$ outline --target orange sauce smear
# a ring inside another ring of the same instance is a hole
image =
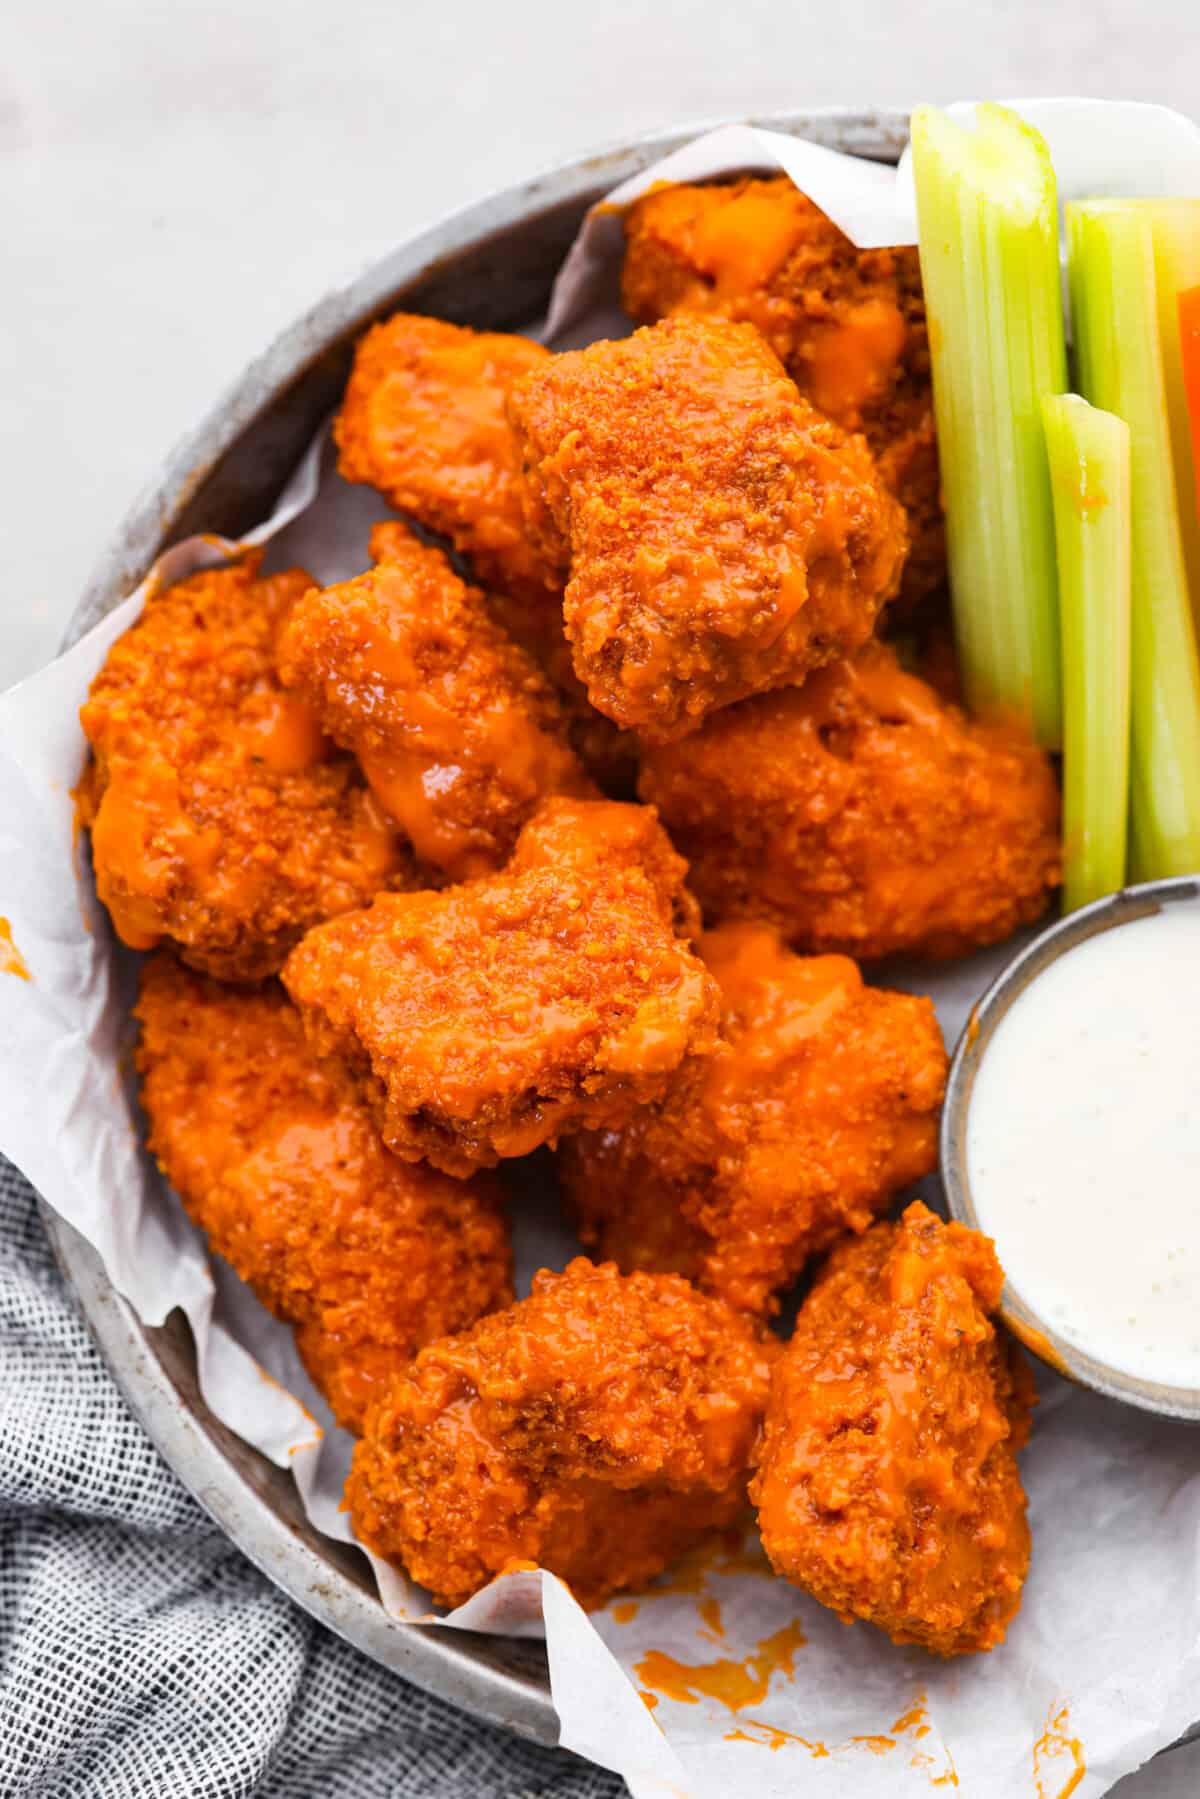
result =
[[[725,1734],[725,1741],[744,1741],[775,1751],[794,1745],[804,1749],[812,1759],[828,1759],[857,1749],[875,1755],[887,1755],[902,1745],[902,1738],[918,1741],[931,1733],[923,1693],[909,1709],[894,1721],[886,1734],[854,1736],[844,1743],[830,1746],[755,1718],[745,1718],[738,1729]],[[911,1756],[910,1765],[915,1770],[925,1772],[931,1787],[959,1787],[958,1775],[947,1750],[941,1758],[917,1749]]]
[[[15,943],[10,922],[6,917],[0,917],[0,973],[12,975],[27,982],[33,979],[27,963]]]
[[[697,1610],[708,1635],[720,1638],[724,1637],[725,1633],[720,1604],[714,1597],[708,1596],[700,1600]]]
[[[687,1663],[653,1649],[636,1664],[636,1672],[643,1685],[679,1703],[696,1704],[703,1698],[713,1698],[735,1713],[765,1698],[773,1675],[780,1674],[786,1679],[792,1676],[796,1651],[807,1641],[797,1620],[760,1641],[755,1650],[743,1661],[720,1659],[700,1664]]]
[[[1069,1708],[1064,1704],[1050,1714],[1046,1728],[1033,1745],[1032,1756],[1037,1799],[1070,1799],[1084,1778],[1087,1768],[1079,1738],[1070,1735]],[[1069,1758],[1071,1766],[1067,1771],[1063,1769],[1064,1758]]]

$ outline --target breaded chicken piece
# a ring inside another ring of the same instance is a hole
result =
[[[235,991],[183,969],[173,957],[160,953],[145,962],[137,1014],[143,1028],[138,1060],[151,1149],[197,1225],[273,1313],[297,1326],[297,1342],[309,1372],[343,1426],[358,1431],[368,1405],[421,1346],[512,1302],[511,1260],[499,1186],[491,1175],[464,1182],[390,1156],[350,1084],[321,1066],[308,1048],[298,1015],[277,983]]]
[[[694,906],[681,884],[685,870],[649,808],[557,798],[545,801],[521,835],[505,871],[440,893],[384,895],[370,908],[310,934],[289,958],[283,976],[319,1055],[340,1057],[358,1078],[386,1143],[404,1159],[426,1158],[453,1175],[526,1153],[572,1129],[621,1121],[639,1104],[659,1096],[687,1058],[710,1053],[716,1040],[717,990],[682,934],[696,925]]]
[[[584,797],[595,793],[568,743],[565,714],[547,677],[489,614],[483,594],[462,582],[443,553],[402,529],[389,534],[387,559],[355,578],[305,595],[292,611],[279,638],[277,656],[282,681],[302,694],[331,737],[356,753],[376,798],[407,833],[420,859],[459,880],[496,870],[510,854],[520,828],[546,794],[563,793]]]
[[[945,542],[932,397],[928,330],[917,248],[861,250],[785,176],[746,178],[710,186],[660,186],[633,203],[625,213],[626,253],[622,276],[622,304],[640,324],[682,314],[721,317],[754,325],[770,343],[803,394],[840,426],[865,434],[883,479],[907,510],[911,544],[899,598],[909,606],[945,583]]]
[[[563,611],[577,671],[597,709],[650,740],[671,740],[695,730],[710,711],[756,692],[793,681],[867,640],[880,608],[895,591],[907,543],[902,511],[881,485],[866,446],[827,421],[799,394],[762,338],[750,326],[680,317],[616,341],[557,356],[514,388],[509,407],[522,441],[531,529],[539,544],[560,545],[571,561]]]
[[[915,1644],[942,1656],[989,1650],[1001,1642],[1018,1606],[1031,1550],[1024,1497],[1015,1455],[1027,1440],[1034,1382],[1019,1351],[988,1319],[998,1304],[1004,1279],[989,1239],[956,1223],[945,1225],[921,1204],[913,1204],[898,1224],[882,1223],[837,1250],[800,1311],[792,1341],[774,1370],[761,1461],[751,1489],[765,1549],[776,1571],[848,1620],[866,1618],[900,1644]]]
[[[689,879],[710,923],[738,917],[769,920],[798,950],[843,952],[864,960],[903,952],[941,959],[1001,940],[1040,915],[1060,877],[1059,800],[1050,760],[1019,728],[971,721],[919,679],[902,671],[892,647],[876,642],[796,688],[760,697],[714,716],[687,744],[645,751],[639,791],[655,805],[690,867]]]
[[[226,980],[254,980],[276,971],[294,944],[313,923],[365,904],[382,888],[407,884],[413,874],[410,850],[370,794],[354,758],[335,751],[308,705],[283,689],[274,670],[274,639],[290,608],[312,583],[297,569],[262,579],[256,552],[231,566],[199,573],[148,599],[141,617],[111,648],[79,716],[94,755],[78,791],[80,821],[90,826],[97,889],[123,942],[142,950],[172,939],[186,963]]]
[[[353,369],[334,428],[340,472],[348,481],[373,485],[397,508],[448,539],[470,559],[480,583],[556,612],[562,584],[554,567],[538,555],[526,535],[520,498],[520,460],[505,412],[505,395],[516,380],[549,360],[550,353],[534,341],[511,334],[479,332],[434,318],[400,312],[367,332],[357,347]]]
[[[487,610],[505,636],[515,642],[535,662],[554,689],[565,720],[568,739],[584,770],[608,798],[631,799],[635,793],[637,769],[637,741],[632,733],[622,731],[590,705],[585,689],[574,672],[570,648],[563,628],[560,592],[556,603],[532,605],[526,600],[495,592],[484,595]],[[371,530],[369,552],[374,563],[404,560],[411,555],[412,532],[401,520],[383,520]]]
[[[737,1314],[671,1276],[630,1275],[578,1258],[561,1273],[540,1272],[529,1298],[460,1335],[425,1348],[374,1407],[355,1455],[346,1495],[356,1536],[373,1551],[400,1564],[441,1603],[458,1605],[502,1572],[534,1562],[561,1576],[585,1606],[600,1604],[613,1591],[645,1583],[711,1529],[733,1521],[742,1504],[776,1348]]]
[[[947,1059],[931,1001],[865,986],[855,964],[843,956],[797,958],[767,925],[731,924],[703,935],[696,948],[722,990],[722,1042],[716,1054],[620,1127],[583,1132],[561,1145],[558,1170],[584,1241],[624,1267],[678,1272],[738,1307],[761,1313],[779,1309],[777,1295],[798,1276],[808,1259],[849,1230],[862,1232],[901,1189],[933,1170]]]

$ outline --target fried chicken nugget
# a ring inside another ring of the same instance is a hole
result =
[[[907,543],[902,511],[881,485],[863,440],[845,435],[802,398],[761,336],[750,326],[683,317],[639,331],[630,338],[556,356],[513,389],[509,408],[522,442],[531,530],[540,544],[564,546],[571,560],[563,611],[578,673],[598,710],[651,740],[671,740],[696,729],[710,710],[793,680],[865,641],[897,583]]]
[[[558,792],[584,797],[595,793],[568,743],[565,714],[547,677],[489,614],[481,591],[466,587],[443,554],[402,528],[388,533],[388,558],[355,579],[308,593],[291,612],[279,639],[277,655],[282,681],[299,691],[335,740],[356,752],[376,798],[404,829],[421,859],[458,880],[499,868],[541,797]]]
[[[865,986],[854,962],[840,956],[797,958],[768,926],[735,923],[703,935],[696,948],[722,990],[722,1044],[715,1055],[619,1128],[583,1132],[561,1145],[558,1171],[585,1243],[623,1266],[678,1272],[740,1308],[760,1313],[778,1310],[777,1294],[794,1280],[809,1259],[848,1230],[863,1232],[897,1192],[934,1169],[947,1059],[931,1001]]]
[[[1001,940],[1040,915],[1060,878],[1059,799],[1050,761],[1018,727],[970,721],[924,682],[902,670],[892,647],[876,642],[795,688],[759,697],[715,716],[685,745],[646,749],[639,786],[644,798],[654,803],[690,867],[689,879],[710,923],[735,918],[765,918],[802,951],[843,952],[864,960],[903,952],[941,959]]]
[[[276,982],[254,989],[228,989],[184,969],[162,952],[145,962],[136,1014],[143,1028],[138,1057],[151,1148],[194,1221],[272,1312],[297,1326],[297,1343],[308,1370],[342,1424],[357,1432],[369,1403],[422,1345],[512,1301],[511,1260],[498,1183],[489,1175],[466,1182],[394,1158],[382,1145],[366,1110],[347,1082],[320,1065],[307,1046],[298,1014]]]
[[[682,886],[684,870],[650,808],[556,798],[545,801],[523,832],[504,872],[438,893],[381,896],[373,907],[310,933],[288,960],[283,976],[318,1053],[342,1058],[359,1079],[387,1145],[406,1160],[424,1157],[453,1175],[522,1155],[574,1128],[623,1120],[637,1104],[656,1097],[687,1058],[710,1053],[716,1041],[717,989],[679,931],[695,928],[694,906]]]
[[[882,1223],[835,1251],[800,1313],[793,1338],[774,1370],[761,1461],[751,1488],[765,1549],[776,1571],[848,1620],[866,1618],[900,1644],[915,1644],[942,1656],[989,1650],[1001,1642],[1019,1603],[1031,1550],[1016,1454],[1028,1438],[1033,1380],[1017,1347],[991,1324],[1004,1279],[989,1239],[956,1223],[945,1225],[920,1203],[910,1206],[898,1224]]]
[[[448,539],[470,559],[480,582],[557,613],[562,583],[553,564],[543,561],[527,537],[520,498],[520,459],[505,411],[505,395],[516,380],[549,360],[550,353],[537,343],[516,335],[477,331],[430,317],[400,313],[372,327],[358,345],[351,376],[334,428],[340,472],[348,481],[376,486],[396,508]]]
[[[932,396],[928,330],[917,248],[861,250],[784,175],[767,179],[747,178],[710,186],[661,186],[634,202],[625,213],[626,252],[622,275],[622,304],[640,324],[679,314],[715,316],[753,324],[769,342],[804,395],[843,428],[864,433],[882,478],[907,511],[911,544],[899,598],[908,607],[940,587],[946,579],[946,552]]]
[[[638,762],[636,737],[622,730],[589,705],[585,688],[576,676],[562,621],[561,592],[556,603],[547,605],[544,599],[535,605],[493,591],[484,596],[488,611],[501,631],[532,659],[553,687],[565,719],[568,741],[586,772],[608,798],[631,799],[635,793]],[[413,533],[401,520],[383,520],[373,528],[368,551],[374,563],[404,560]]]
[[[582,1604],[597,1605],[615,1590],[645,1583],[711,1529],[733,1521],[744,1500],[746,1477],[758,1435],[775,1347],[732,1310],[671,1276],[622,1275],[578,1257],[561,1273],[539,1272],[530,1297],[461,1335],[426,1347],[373,1408],[345,1491],[356,1535],[373,1551],[401,1564],[443,1604],[458,1605],[506,1569],[537,1562],[567,1581]]]
[[[262,579],[256,553],[229,567],[201,572],[148,599],[142,616],[111,648],[79,716],[94,753],[78,793],[81,822],[90,826],[97,888],[123,941],[140,950],[172,938],[187,963],[228,980],[253,980],[273,972],[311,924],[367,903],[379,889],[412,879],[412,855],[368,791],[354,759],[334,751],[307,704],[282,689],[274,670],[274,638],[287,611],[312,583],[300,569]]]

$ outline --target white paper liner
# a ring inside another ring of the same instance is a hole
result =
[[[1022,1610],[1001,1650],[949,1664],[896,1648],[864,1625],[849,1629],[784,1583],[721,1556],[589,1618],[555,1577],[529,1572],[497,1582],[441,1624],[546,1636],[553,1692],[565,1745],[624,1775],[636,1799],[774,1799],[800,1791],[828,1799],[960,1790],[976,1799],[1089,1799],[1180,1734],[1200,1713],[1200,1435],[1114,1406],[1043,1374],[1036,1432],[1023,1461],[1036,1549]],[[198,1236],[144,1154],[128,1075],[129,1007],[136,959],[115,946],[75,840],[72,793],[85,761],[77,710],[111,643],[137,615],[148,587],[226,558],[236,547],[219,538],[193,538],[164,555],[144,586],[55,664],[0,699],[0,907],[32,979],[0,974],[0,1027],[14,1049],[0,1073],[0,1147],[101,1254],[113,1283],[152,1325],[181,1306],[196,1338],[201,1390],[215,1414],[278,1465],[291,1467],[309,1518],[332,1538],[352,1540],[339,1496],[351,1445],[304,1374],[290,1336],[222,1263],[210,1265]],[[1064,100],[1016,103],[1051,136],[1064,197],[1083,192],[1200,192],[1200,131],[1165,108]],[[862,244],[912,241],[905,175],[744,126],[702,138],[610,197],[618,202],[658,180],[782,165]],[[320,443],[313,445],[272,517],[245,541],[270,542],[269,567],[299,561],[326,582],[365,566],[368,528],[388,510],[373,494],[341,483]],[[592,214],[560,276],[546,333],[557,347],[629,325],[614,313],[614,213]],[[974,1000],[1012,952],[1011,945],[942,970],[891,969],[888,981],[934,995],[948,1041],[954,1041]],[[573,1246],[560,1220],[535,1201],[517,1223],[518,1275],[565,1260]],[[395,1571],[374,1563],[383,1601],[393,1616],[430,1621],[427,1597]],[[681,1665],[664,1679],[664,1655]]]

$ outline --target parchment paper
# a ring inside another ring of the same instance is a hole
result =
[[[532,1572],[503,1579],[446,1619],[432,1619],[427,1597],[392,1569],[374,1563],[383,1602],[395,1616],[443,1625],[545,1634],[563,1744],[624,1775],[636,1799],[782,1799],[783,1794],[862,1799],[958,1788],[973,1799],[1089,1799],[1171,1741],[1200,1716],[1200,1433],[1113,1406],[1042,1373],[1035,1435],[1023,1462],[1036,1549],[1022,1610],[1001,1650],[946,1665],[893,1645],[864,1625],[849,1628],[767,1572],[751,1527],[740,1544],[724,1540],[643,1595],[587,1617],[555,1577]],[[302,1370],[288,1330],[271,1319],[225,1265],[208,1260],[200,1239],[142,1151],[128,1052],[135,958],[115,945],[74,832],[72,791],[84,764],[77,710],[110,645],[138,614],[146,586],[55,664],[0,699],[0,908],[29,977],[0,968],[0,1026],[8,1049],[0,1074],[0,1147],[101,1254],[113,1283],[152,1325],[180,1306],[193,1327],[203,1395],[220,1418],[294,1476],[311,1519],[332,1538],[351,1539],[338,1503],[350,1447]],[[1200,131],[1161,108],[1060,101],[1021,105],[1052,135],[1064,191],[1200,192]],[[636,183],[780,163],[863,244],[906,240],[904,176],[766,133],[738,129],[704,138]],[[254,541],[270,541],[269,567],[299,561],[324,582],[364,567],[369,527],[388,510],[374,495],[340,482],[319,440]],[[629,326],[604,308],[615,291],[613,214],[589,220],[560,277],[547,330],[554,345]],[[934,995],[948,1041],[955,1040],[971,1004],[1016,947],[1011,945],[939,972],[893,967],[880,979]],[[533,1190],[517,1221],[518,1274],[566,1260],[572,1241],[543,1196]],[[222,538],[194,538],[165,555],[149,580],[165,584],[234,551]]]

